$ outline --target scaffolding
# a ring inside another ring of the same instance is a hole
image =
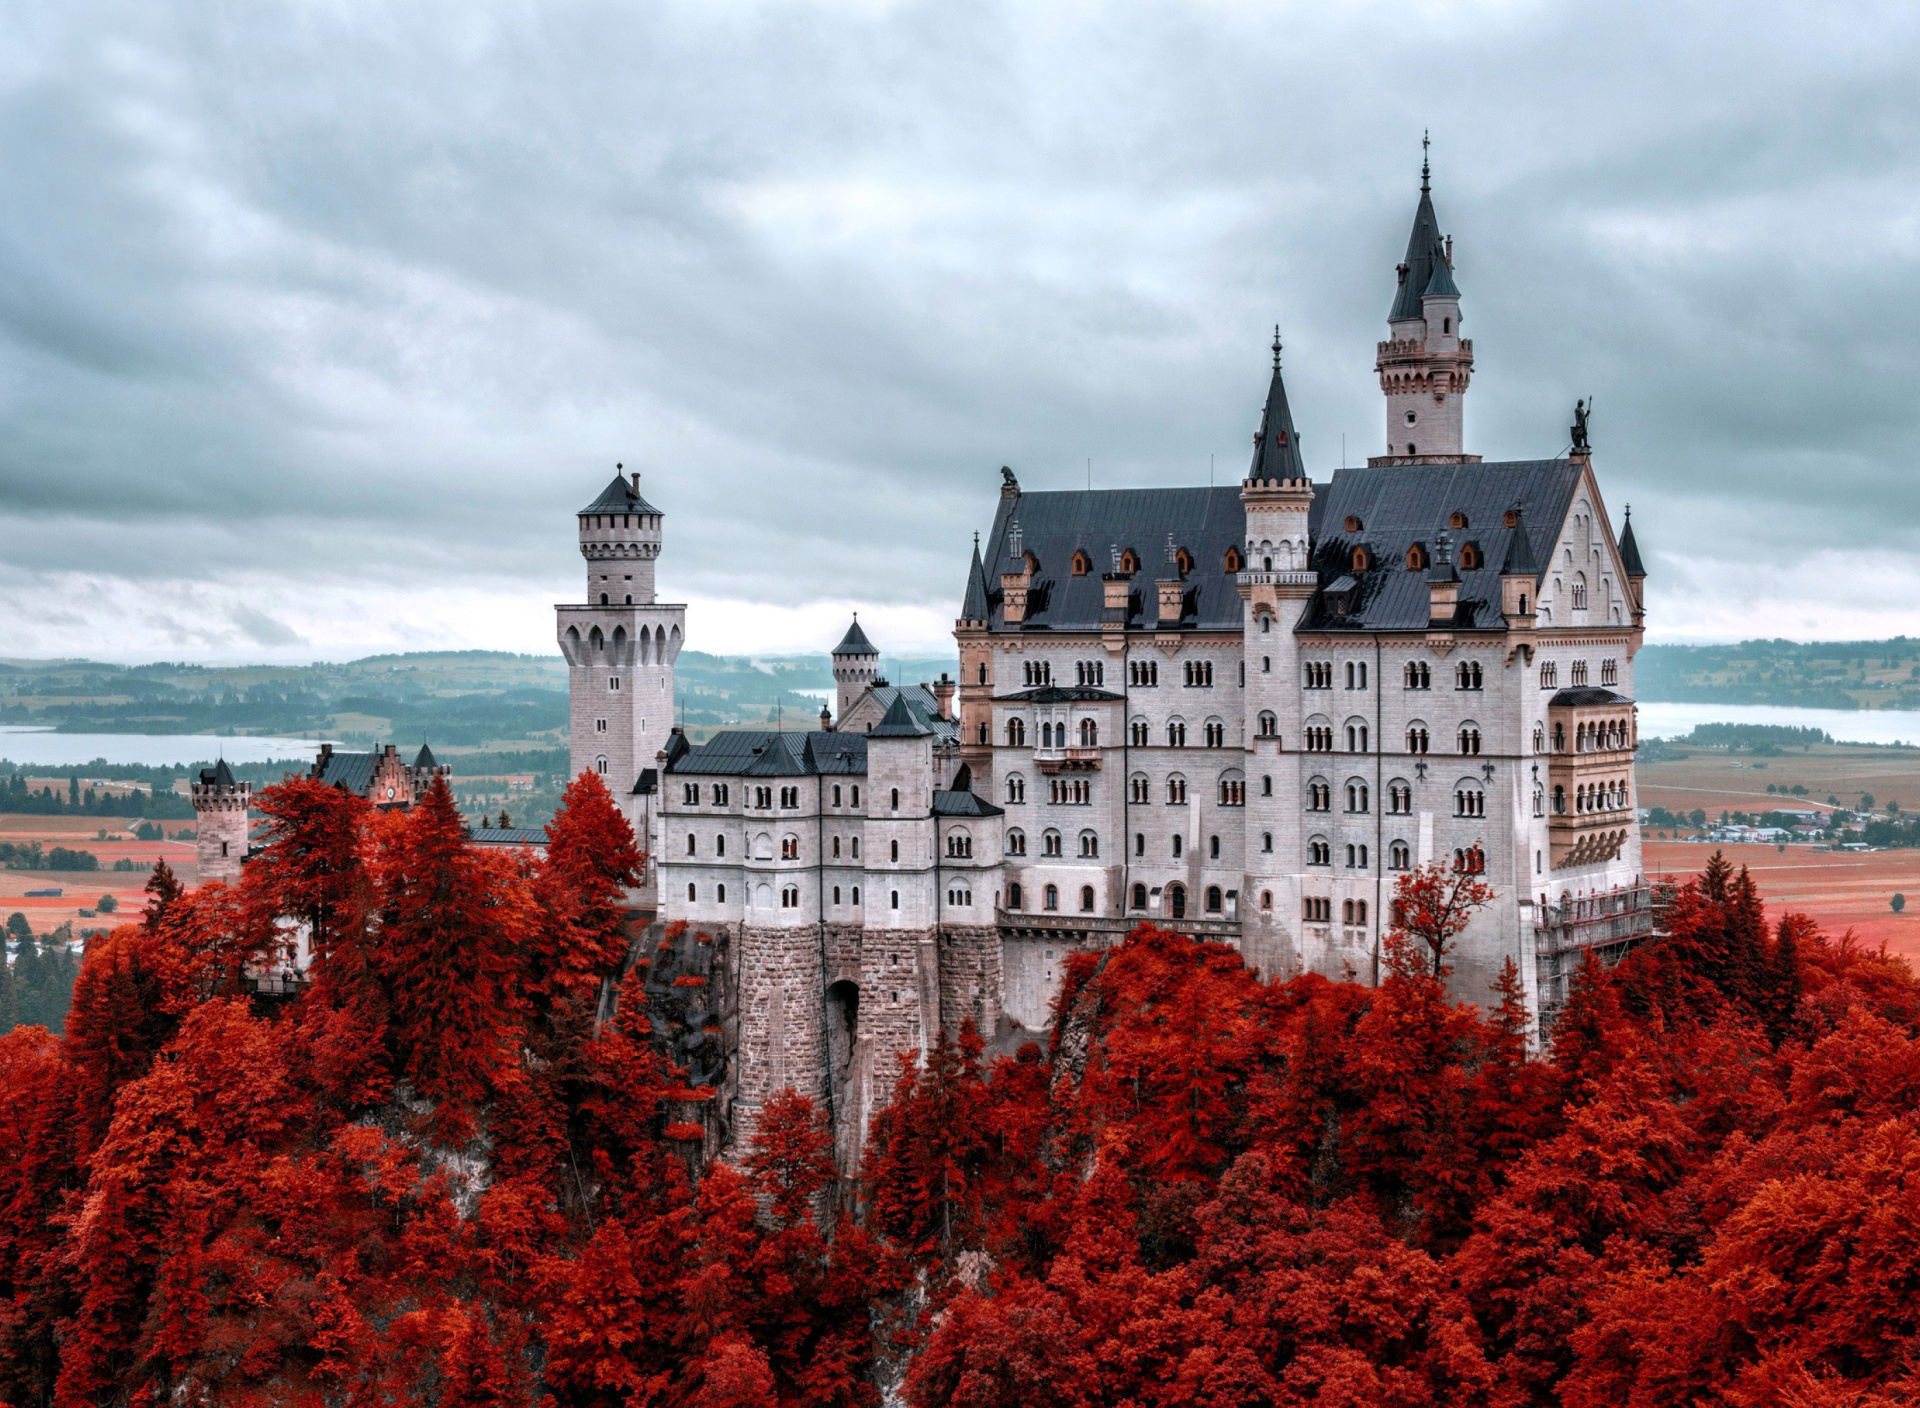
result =
[[[1535,958],[1541,1036],[1549,1037],[1555,1019],[1566,1004],[1573,976],[1583,964],[1585,954],[1592,951],[1608,967],[1618,962],[1635,946],[1656,935],[1671,894],[1671,887],[1643,884],[1568,899],[1562,904],[1545,906],[1535,927]]]

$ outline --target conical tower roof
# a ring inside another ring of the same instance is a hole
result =
[[[613,513],[633,513],[660,516],[660,511],[645,501],[634,484],[622,474],[616,473],[611,482],[595,501],[578,512],[582,514]]]
[[[833,656],[854,655],[876,655],[880,654],[867,637],[857,621],[857,612],[842,641],[831,652]]]
[[[1619,545],[1623,568],[1628,576],[1643,578],[1647,576],[1632,528],[1629,510],[1626,516]]]
[[[961,618],[966,621],[985,621],[989,616],[988,587],[976,532]]]
[[[1514,524],[1506,555],[1501,568],[1502,576],[1537,576],[1540,570],[1533,551],[1531,541],[1517,505],[1514,511]]]
[[[1276,326],[1273,347],[1273,372],[1248,475],[1251,480],[1301,479],[1307,477],[1299,447],[1299,437],[1292,420],[1281,367],[1281,340]]]
[[[1389,322],[1420,318],[1423,312],[1421,298],[1429,294],[1459,296],[1447,260],[1445,247],[1431,198],[1428,164],[1423,160],[1420,197],[1410,235],[1399,284],[1389,317]]]

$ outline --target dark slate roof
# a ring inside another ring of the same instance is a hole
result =
[[[1021,702],[1039,704],[1078,702],[1124,702],[1124,696],[1097,687],[1044,685],[995,697],[995,702]]]
[[[989,614],[989,590],[976,533],[976,537],[961,614],[961,620],[985,621]]]
[[[371,785],[380,754],[376,752],[344,752],[336,750],[321,753],[310,774],[312,779],[343,788],[348,791],[364,795]]]
[[[1627,704],[1631,702],[1627,697],[1605,688],[1597,687],[1580,687],[1560,690],[1548,701],[1551,707],[1581,707],[1620,704]]]
[[[641,770],[630,795],[651,795],[657,790],[658,780],[658,770],[654,768],[646,768]]]
[[[933,732],[916,714],[903,696],[897,694],[890,704],[880,724],[868,732],[868,738],[915,738],[932,736]]]
[[[1445,250],[1431,198],[1428,180],[1423,167],[1422,186],[1397,292],[1389,316],[1389,322],[1422,317],[1421,297],[1427,293],[1443,291],[1429,287],[1435,282],[1435,264],[1445,268]],[[1458,295],[1450,275],[1444,279],[1444,290]]]
[[[1299,438],[1292,421],[1279,358],[1279,339],[1276,331],[1274,368],[1260,426],[1256,436],[1248,478],[1256,480],[1305,478],[1306,472],[1299,448]]]
[[[437,766],[436,761],[428,746],[423,743],[413,762],[413,767],[431,769]]]
[[[1630,577],[1640,577],[1644,578],[1647,574],[1637,547],[1637,543],[1632,529],[1630,511],[1626,518],[1619,544],[1623,570]]]
[[[203,786],[233,787],[237,784],[235,778],[225,759],[217,759],[214,767],[202,769],[198,777]]]
[[[1451,270],[1444,257],[1435,260],[1432,274],[1423,292],[1423,296],[1446,296],[1459,297],[1459,291],[1453,280]]]
[[[755,730],[717,732],[708,742],[677,751],[670,748],[667,771],[674,775],[702,775],[727,776],[864,775],[867,770],[867,735],[820,731],[779,732]]]
[[[1004,814],[1004,810],[975,796],[971,791],[936,790],[933,794],[933,811],[936,816],[985,818]]]
[[[595,501],[579,511],[581,515],[603,513],[634,513],[660,516],[661,511],[646,502],[627,478],[617,473],[611,482]]]
[[[1354,547],[1366,545],[1374,565],[1358,576],[1346,613],[1334,615],[1322,589],[1301,619],[1301,629],[1423,630],[1427,627],[1430,601],[1426,573],[1406,570],[1407,549],[1416,541],[1431,548],[1442,531],[1449,533],[1455,563],[1464,544],[1477,544],[1482,566],[1460,571],[1460,609],[1454,624],[1465,629],[1503,629],[1499,580],[1516,532],[1529,535],[1525,549],[1536,564],[1547,564],[1582,471],[1569,459],[1499,463],[1421,464],[1346,468],[1337,472],[1321,496],[1326,504],[1315,539],[1314,566],[1325,583],[1350,573]],[[1453,531],[1446,526],[1455,510],[1465,515],[1468,527]],[[1507,510],[1519,509],[1521,526],[1511,529],[1503,523]],[[1343,526],[1350,516],[1360,521],[1361,530],[1349,533]]]
[[[903,700],[918,721],[944,743],[958,737],[958,720],[942,720],[938,713],[938,702],[927,685],[919,684],[896,686],[882,683],[871,687],[870,692],[883,711],[883,717],[896,700]]]
[[[831,652],[834,656],[845,655],[875,655],[879,654],[859,625],[856,615],[841,642]]]
[[[469,839],[480,844],[515,846],[546,846],[549,842],[544,828],[511,827],[507,828],[479,826],[469,829]]]
[[[1113,548],[1131,549],[1141,566],[1130,590],[1126,624],[1131,630],[1157,627],[1156,579],[1173,573],[1166,556],[1168,538],[1191,554],[1195,565],[1188,577],[1180,627],[1238,631],[1244,615],[1235,579],[1224,571],[1226,549],[1244,544],[1245,516],[1236,486],[1039,492],[1002,497],[989,538],[986,561],[1006,562],[1009,523],[1018,518],[1024,550],[1038,562],[1023,625],[1006,625],[998,579],[989,582],[990,624],[995,632],[1099,630],[1103,622],[1104,592],[1101,573],[1072,576],[1073,552],[1082,548],[1096,565],[1108,563]]]
[[[1515,508],[1521,531],[1515,531],[1509,534],[1509,545],[1501,565],[1501,576],[1533,576],[1537,581],[1542,568],[1541,560],[1534,552],[1531,533],[1525,530],[1524,510]]]

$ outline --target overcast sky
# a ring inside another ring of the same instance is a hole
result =
[[[1277,321],[1309,467],[1317,479],[1383,448],[1384,412],[1372,365],[1416,199],[1422,128],[1433,129],[1434,188],[1476,350],[1467,449],[1500,459],[1561,452],[1575,396],[1593,394],[1596,462],[1615,522],[1629,501],[1649,566],[1653,640],[1919,635],[1920,6],[1894,5],[1011,3],[458,3],[6,0],[0,93],[0,655],[299,660],[460,646],[550,651],[553,604],[584,589],[572,518],[624,461],[667,517],[662,596],[687,602],[693,648],[780,653],[830,646],[854,608],[889,653],[947,644],[974,530],[989,524],[1003,462],[1032,487],[1159,484],[1233,483],[1244,470]]]

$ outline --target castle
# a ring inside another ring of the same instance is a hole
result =
[[[1496,893],[1449,954],[1456,995],[1483,1003],[1505,962],[1516,963],[1534,1015],[1551,1017],[1581,952],[1625,945],[1651,928],[1634,814],[1632,666],[1643,633],[1644,571],[1629,525],[1616,537],[1592,464],[1581,407],[1564,457],[1493,464],[1465,451],[1463,406],[1474,366],[1448,241],[1441,236],[1424,164],[1418,206],[1375,363],[1387,421],[1386,453],[1313,481],[1289,410],[1278,340],[1247,477],[1236,487],[1026,493],[1007,470],[984,551],[976,544],[956,627],[960,679],[917,688],[887,685],[857,620],[833,655],[837,709],[814,731],[729,730],[695,746],[670,725],[674,658],[684,637],[684,609],[653,600],[662,515],[622,478],[578,515],[588,604],[559,607],[559,639],[572,671],[572,764],[605,774],[646,842],[657,915],[708,935],[729,996],[720,1137],[738,1141],[768,1096],[792,1086],[824,1103],[846,1159],[898,1066],[968,1019],[1003,1049],[1042,1032],[1067,954],[1113,943],[1145,919],[1236,945],[1261,972],[1379,980],[1382,933],[1396,877],[1431,860],[1482,874]]]

